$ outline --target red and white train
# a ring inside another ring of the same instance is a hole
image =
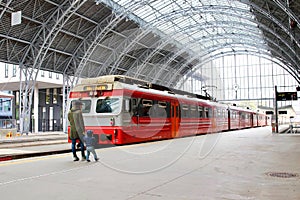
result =
[[[124,144],[166,139],[209,133],[238,129],[258,127],[267,125],[267,116],[247,109],[242,109],[235,106],[230,106],[211,101],[200,96],[177,90],[169,89],[165,87],[149,83],[145,81],[117,75],[111,75],[94,78],[83,79],[70,93],[69,103],[74,100],[80,100],[83,104],[83,114],[86,130],[92,130],[99,144]]]

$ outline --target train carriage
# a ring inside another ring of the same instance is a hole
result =
[[[166,139],[217,132],[232,129],[238,129],[246,127],[250,127],[251,114],[240,109],[229,109],[227,105],[217,103],[196,95],[176,90],[171,90],[162,86],[154,85],[145,81],[122,76],[116,76],[112,75],[94,78],[84,79],[70,92],[69,101],[80,100],[83,104],[83,114],[86,130],[92,130],[97,138],[98,144],[124,144]],[[236,114],[237,118],[233,118]]]

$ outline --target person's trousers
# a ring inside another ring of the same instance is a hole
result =
[[[72,149],[73,157],[76,158],[77,158],[76,149],[76,140],[78,139],[72,139]],[[82,143],[80,139],[79,141],[81,152],[81,154],[83,158],[85,157],[84,148],[84,146],[83,141]]]
[[[95,151],[95,148],[92,146],[88,146],[87,148],[86,146],[87,156],[86,154],[86,159],[89,160],[89,156],[91,152],[92,153],[94,157],[95,161],[97,159],[97,155]]]

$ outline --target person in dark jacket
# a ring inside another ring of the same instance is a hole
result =
[[[86,132],[86,136],[84,137],[84,141],[86,145],[86,151],[87,151],[86,155],[86,159],[89,163],[90,161],[89,156],[91,152],[93,154],[95,161],[98,161],[98,159],[97,155],[95,151],[95,147],[96,141],[95,137],[93,135],[93,131],[89,130]]]
[[[85,129],[81,107],[82,109],[82,102],[78,100],[74,100],[76,101],[72,101],[72,107],[69,112],[68,114],[68,118],[70,125],[70,136],[69,134],[70,139],[72,142],[72,151],[74,159],[74,161],[78,161],[80,159],[77,157],[76,150],[76,142],[79,141],[80,148],[81,150],[82,160],[84,160],[86,159],[84,149],[84,145],[83,140]]]

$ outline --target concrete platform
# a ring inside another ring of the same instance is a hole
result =
[[[88,163],[83,161],[73,162],[71,153],[0,162],[0,192],[2,197],[6,199],[32,199],[36,198],[51,199],[131,199],[135,200],[144,199],[200,200],[231,199],[237,200],[260,199],[277,200],[288,199],[296,200],[300,199],[300,134],[272,134],[270,127],[245,130],[191,137],[147,143],[107,148],[103,149],[96,149],[101,161]]]
[[[43,133],[18,136],[10,137],[9,138],[5,137],[0,137],[0,161],[10,160],[15,159],[38,156],[54,154],[70,152],[70,144],[67,143],[67,134],[60,132],[43,132]]]

